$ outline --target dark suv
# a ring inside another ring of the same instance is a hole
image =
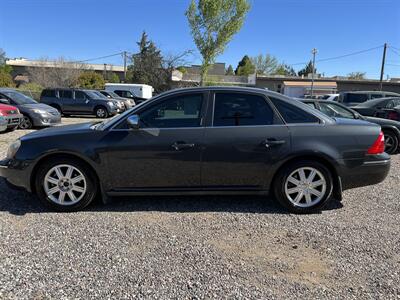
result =
[[[65,115],[76,114],[94,115],[99,118],[106,118],[114,115],[121,111],[121,109],[118,102],[114,100],[110,100],[100,97],[91,90],[59,88],[61,89],[44,89],[41,94],[40,101],[57,109],[61,113]]]
[[[350,92],[341,92],[339,96],[338,102],[339,102],[347,106],[354,106],[372,99],[387,97],[400,97],[400,94],[394,93],[395,92],[379,91],[354,91]]]

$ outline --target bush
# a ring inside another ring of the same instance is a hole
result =
[[[14,83],[11,75],[3,71],[0,71],[0,87],[15,87],[15,85]]]
[[[77,80],[77,83],[78,87],[92,89],[103,89],[105,84],[105,81],[103,77],[99,74],[93,71],[87,71],[80,74]]]

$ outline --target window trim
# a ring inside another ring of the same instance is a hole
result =
[[[132,115],[136,114],[140,115],[142,111],[150,109],[153,107],[170,99],[180,97],[187,95],[202,95],[202,104],[199,116],[200,116],[200,125],[196,127],[170,127],[156,128],[158,127],[139,128],[138,130],[154,130],[177,129],[190,129],[205,128],[205,116],[208,109],[208,93],[205,91],[194,92],[190,92],[171,94],[167,95],[164,97],[153,102],[153,100],[146,105],[142,107],[137,111],[132,112],[124,118],[118,121],[114,124],[107,130],[112,131],[133,131],[127,127],[127,129],[123,128],[116,128],[122,123],[126,121],[126,119]]]
[[[261,93],[253,92],[248,92],[224,90],[220,90],[216,91],[211,91],[210,100],[212,108],[211,119],[209,123],[206,127],[209,128],[227,128],[250,127],[255,127],[276,126],[280,126],[285,125],[285,123],[281,116],[277,113],[277,111],[275,107],[271,102],[269,98],[265,95]],[[219,126],[214,126],[214,121],[216,98],[216,94],[223,94],[221,93],[230,94],[245,94],[254,96],[258,96],[264,99],[264,100],[276,116],[280,121],[282,123],[278,124],[274,124],[252,125],[241,125],[237,126],[233,125]]]

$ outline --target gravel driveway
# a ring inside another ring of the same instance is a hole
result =
[[[400,299],[400,156],[393,156],[391,172],[386,181],[373,187],[361,188],[345,192],[343,204],[334,203],[320,214],[306,215],[287,214],[270,199],[259,197],[139,197],[135,199],[119,199],[107,205],[96,203],[83,212],[65,214],[46,211],[32,195],[11,190],[0,179],[0,298],[32,299],[109,298],[217,298],[325,298]],[[25,132],[17,131],[0,135],[0,154],[3,158],[8,143]],[[67,122],[81,122],[83,119],[68,119]]]

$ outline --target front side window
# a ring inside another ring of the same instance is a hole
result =
[[[78,100],[83,100],[87,97],[85,97],[85,93],[81,91],[75,91],[75,99]]]
[[[294,105],[290,105],[290,104],[285,102],[271,97],[270,99],[278,110],[285,121],[285,122],[289,124],[300,123],[319,123],[319,119],[306,111]]]
[[[202,94],[189,94],[187,95],[175,96],[147,109],[140,113],[140,117],[141,127],[148,128],[168,128],[191,127],[200,127],[201,123],[201,111],[203,100]]]
[[[354,114],[346,109],[338,105],[327,103],[320,103],[320,110],[325,114],[330,117],[346,118],[350,119],[354,119]]]
[[[264,97],[250,94],[232,93],[216,93],[215,96],[214,113],[213,126],[240,126],[263,125],[269,125],[274,124],[275,119],[275,115],[272,109],[269,105]]]
[[[371,94],[371,99],[383,98],[384,96],[384,94]]]
[[[121,97],[132,98],[135,96],[129,91],[121,90],[117,90],[115,91],[114,92]]]

